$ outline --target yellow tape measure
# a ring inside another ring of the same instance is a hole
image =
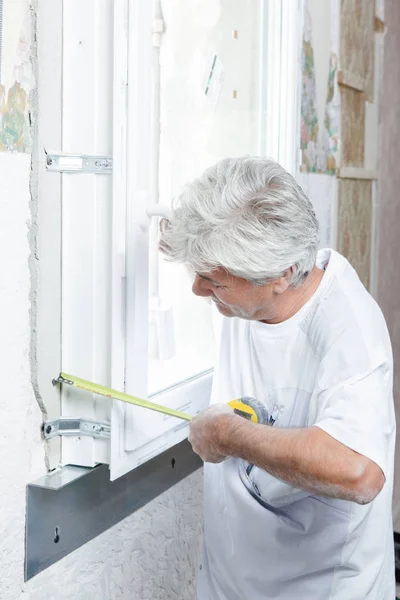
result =
[[[229,406],[233,409],[235,413],[251,421],[256,423],[260,422],[260,416],[254,403],[256,401],[254,398],[248,399],[252,401],[246,404],[241,397],[228,402]]]
[[[72,386],[86,391],[122,401],[137,406],[187,421],[191,421],[194,416],[144,399],[121,392],[116,390],[72,375],[62,372],[59,377],[53,380],[53,386],[59,383]],[[268,414],[264,406],[260,402],[253,398],[249,397],[237,398],[229,402],[229,406],[233,409],[235,413],[255,423],[268,423]]]

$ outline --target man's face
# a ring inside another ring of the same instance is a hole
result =
[[[277,303],[276,282],[269,283],[262,286],[255,286],[243,279],[229,274],[221,267],[209,273],[196,273],[194,282],[192,288],[193,293],[198,296],[209,297],[216,305],[220,313],[227,317],[238,317],[243,319],[256,320],[273,320],[276,316],[278,311]]]

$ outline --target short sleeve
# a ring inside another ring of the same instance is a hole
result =
[[[348,447],[374,461],[382,470],[387,478],[391,468],[392,452],[391,444],[394,439],[395,423],[392,388],[390,370],[385,366],[381,366],[370,373],[359,378],[346,381],[338,385],[332,390],[327,390],[321,393],[318,397],[317,417],[314,424],[334,438]]]

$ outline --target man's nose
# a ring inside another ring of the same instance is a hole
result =
[[[204,297],[211,296],[212,292],[207,281],[203,279],[196,274],[192,287],[192,291],[195,295]]]

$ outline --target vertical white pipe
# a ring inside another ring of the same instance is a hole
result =
[[[161,108],[160,89],[160,50],[163,28],[163,18],[161,0],[153,0],[153,33],[152,42],[153,46],[152,51],[152,94],[151,101],[152,105],[151,142],[151,203],[153,206],[159,203],[159,175],[160,153],[160,112]],[[153,217],[151,220],[149,236],[150,238],[150,272],[149,291],[150,297],[159,297],[159,257],[157,248],[158,230],[158,219]]]
[[[259,126],[258,149],[258,153],[262,156],[267,153],[267,113],[268,109],[267,94],[268,79],[269,75],[268,68],[268,11],[267,0],[261,0],[260,5],[260,50],[259,73]]]

